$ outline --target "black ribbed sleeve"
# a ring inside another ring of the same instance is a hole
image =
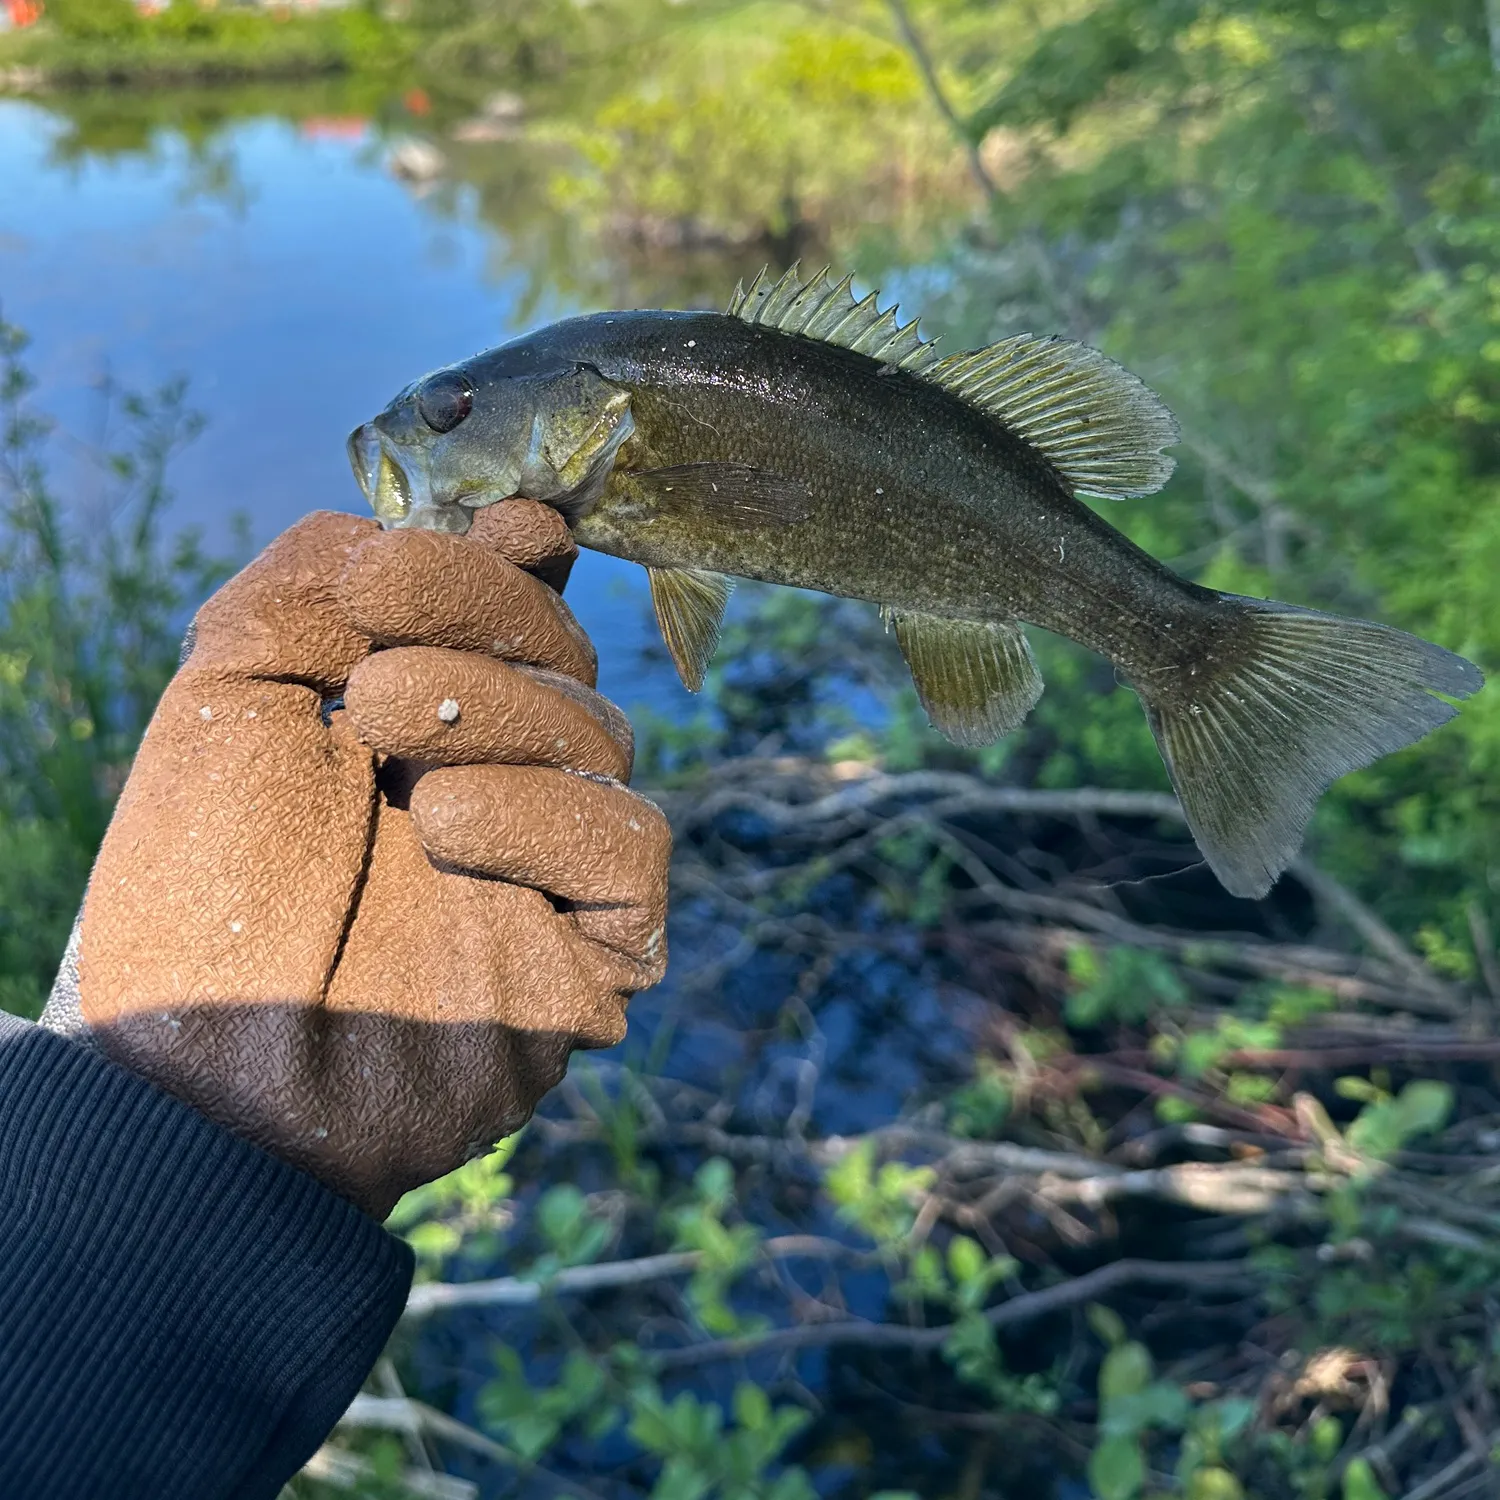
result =
[[[317,1447],[358,1389],[401,1313],[412,1273],[407,1247],[312,1178],[223,1131],[201,1115],[73,1040],[0,1017],[0,1494],[8,1500],[270,1500]]]

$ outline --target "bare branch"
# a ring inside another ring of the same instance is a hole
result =
[[[1207,1263],[1119,1260],[1059,1285],[1014,1297],[986,1311],[985,1317],[996,1330],[1014,1327],[1083,1302],[1099,1298],[1126,1285],[1152,1284],[1225,1290],[1254,1286],[1254,1274],[1243,1262]],[[877,1347],[923,1350],[939,1348],[954,1331],[952,1324],[926,1328],[848,1320],[808,1324],[740,1338],[725,1339],[656,1353],[653,1357],[660,1369],[676,1369],[769,1353],[842,1346]]]
[[[338,1422],[340,1427],[369,1428],[405,1433],[425,1434],[449,1441],[530,1477],[540,1478],[559,1492],[573,1496],[575,1500],[603,1500],[597,1491],[548,1470],[463,1423],[424,1403],[407,1398],[388,1398],[359,1394]]]
[[[1342,917],[1374,950],[1382,954],[1419,987],[1456,1002],[1451,990],[1425,963],[1412,952],[1378,915],[1342,884],[1304,859],[1298,859],[1291,868],[1293,875],[1304,884],[1319,902]]]
[[[1442,1500],[1451,1494],[1455,1485],[1473,1470],[1488,1461],[1489,1454],[1500,1444],[1500,1428],[1487,1435],[1485,1449],[1470,1448],[1432,1477],[1408,1491],[1402,1500]]]
[[[992,204],[1000,198],[1000,190],[984,164],[978,146],[953,105],[939,79],[930,54],[912,19],[904,0],[887,0],[888,6],[904,44],[920,73],[930,98],[965,151],[971,173]]]
[[[702,1264],[702,1254],[690,1251],[665,1253],[633,1259],[566,1268],[545,1281],[509,1277],[465,1283],[427,1283],[413,1286],[403,1316],[410,1321],[440,1310],[466,1306],[518,1307],[535,1305],[550,1297],[587,1294],[596,1291],[638,1285],[693,1272]],[[834,1259],[856,1253],[837,1241],[808,1235],[780,1237],[766,1241],[759,1250],[768,1257]]]
[[[1500,1002],[1500,962],[1497,957],[1492,933],[1479,902],[1471,900],[1467,905],[1466,914],[1478,966],[1487,991],[1492,999]]]

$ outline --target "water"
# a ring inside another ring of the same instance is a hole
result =
[[[146,150],[72,157],[70,122],[32,103],[0,99],[0,312],[33,336],[28,360],[40,381],[37,403],[79,439],[100,437],[99,378],[107,373],[127,388],[148,389],[178,374],[190,378],[190,403],[208,417],[208,428],[174,466],[174,523],[199,525],[210,542],[225,543],[233,512],[246,513],[257,548],[313,508],[366,511],[344,458],[344,436],[421,372],[582,308],[508,264],[504,236],[479,218],[473,193],[463,188],[424,198],[391,175],[383,147],[355,121],[254,118],[219,130],[206,150],[173,131],[157,131]],[[666,670],[641,666],[640,651],[650,638],[643,573],[615,559],[585,553],[569,588],[570,603],[601,648],[601,689],[629,709],[643,706],[679,718],[690,702]],[[55,444],[62,492],[82,500],[101,479],[76,446]]]

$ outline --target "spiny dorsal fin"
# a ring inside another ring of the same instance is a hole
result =
[[[1018,621],[974,621],[889,609],[882,613],[893,628],[923,706],[934,727],[956,744],[975,747],[991,744],[1018,728],[1040,696],[1044,685],[1024,633]]]
[[[699,569],[648,567],[651,593],[659,628],[684,686],[691,692],[700,691],[707,667],[718,642],[723,615],[732,587],[731,580],[716,572]]]
[[[903,327],[897,327],[895,305],[881,313],[876,307],[876,292],[856,302],[851,290],[852,274],[830,284],[826,266],[805,284],[799,279],[796,264],[773,283],[762,269],[747,288],[738,285],[727,312],[752,324],[808,337],[863,353],[888,366],[918,373],[937,362],[936,340],[923,341],[915,318]]]
[[[939,358],[935,340],[923,341],[916,320],[897,328],[895,306],[880,313],[874,293],[856,302],[849,275],[830,285],[827,267],[805,284],[794,266],[773,282],[762,269],[747,289],[738,285],[727,312],[749,323],[820,340],[869,355],[885,365],[921,376],[985,411],[1044,454],[1074,491],[1114,499],[1150,494],[1164,486],[1175,465],[1161,450],[1179,441],[1178,426],[1159,398],[1139,379],[1096,349],[1055,336],[1020,335],[983,349]]]

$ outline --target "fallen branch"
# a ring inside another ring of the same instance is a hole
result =
[[[1220,1066],[1238,1068],[1279,1068],[1318,1071],[1420,1062],[1500,1061],[1500,1039],[1480,1041],[1449,1041],[1413,1037],[1409,1040],[1349,1047],[1244,1049],[1225,1054],[1219,1061]]]
[[[520,1307],[535,1305],[548,1298],[637,1285],[694,1272],[704,1260],[700,1252],[670,1252],[638,1258],[567,1268],[542,1281],[511,1277],[464,1283],[429,1283],[413,1286],[403,1315],[410,1321],[436,1311],[465,1306]],[[816,1236],[784,1236],[765,1241],[759,1248],[761,1254],[777,1259],[804,1258],[833,1259],[857,1253],[839,1242]]]
[[[1293,875],[1306,886],[1320,904],[1338,914],[1377,952],[1383,955],[1419,987],[1454,1001],[1452,990],[1416,955],[1410,950],[1379,916],[1346,887],[1305,859],[1300,859],[1290,868]]]
[[[1014,1297],[986,1311],[985,1318],[997,1330],[1016,1327],[1065,1308],[1102,1297],[1124,1285],[1147,1284],[1223,1289],[1254,1286],[1255,1276],[1243,1262],[1219,1263],[1163,1262],[1120,1260],[1058,1285]],[[723,1339],[654,1353],[653,1358],[659,1369],[670,1370],[769,1353],[851,1346],[923,1350],[939,1348],[954,1332],[954,1324],[925,1328],[852,1320],[805,1324],[740,1338]]]
[[[577,1500],[603,1500],[598,1492],[546,1469],[470,1427],[426,1404],[409,1398],[393,1398],[359,1394],[337,1423],[340,1427],[369,1428],[445,1439],[530,1477],[540,1478],[559,1492],[573,1496]]]
[[[1487,1435],[1485,1447],[1468,1449],[1439,1472],[1406,1493],[1402,1500],[1442,1500],[1452,1493],[1453,1487],[1467,1474],[1490,1460],[1490,1455],[1500,1444],[1500,1428]]]
[[[326,1443],[308,1461],[300,1473],[336,1489],[356,1491],[369,1488],[377,1479],[377,1470],[371,1462],[360,1455]],[[478,1500],[479,1488],[476,1484],[456,1477],[409,1468],[399,1476],[399,1482],[409,1494],[421,1500]]]

